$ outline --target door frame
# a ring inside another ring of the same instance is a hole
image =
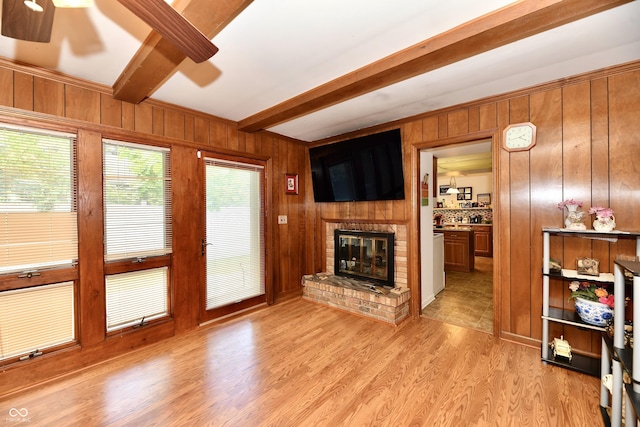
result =
[[[209,310],[206,309],[206,257],[201,253],[199,263],[199,281],[198,285],[199,291],[199,324],[222,319],[222,318],[260,307],[266,304],[271,305],[274,301],[273,269],[271,257],[272,249],[272,225],[268,219],[271,205],[271,184],[272,180],[271,161],[270,157],[253,154],[216,150],[199,150],[198,152],[201,181],[200,195],[202,202],[199,225],[201,239],[206,239],[206,171],[205,158],[213,158],[233,162],[263,166],[263,174],[262,183],[264,208],[263,212],[264,230],[264,270],[265,292],[264,296],[255,297],[235,303]]]
[[[500,336],[501,324],[501,308],[502,302],[500,280],[501,258],[501,247],[498,232],[501,226],[500,203],[500,133],[498,127],[486,130],[468,133],[463,135],[431,141],[424,141],[412,144],[411,149],[412,182],[411,203],[413,213],[411,227],[415,232],[410,234],[409,248],[416,254],[412,261],[414,267],[410,276],[412,299],[412,309],[413,317],[419,317],[421,312],[421,254],[422,250],[420,242],[420,207],[420,152],[424,150],[439,148],[444,146],[468,143],[483,139],[491,139],[492,160],[493,164],[492,171],[493,193],[492,203],[493,207],[493,225],[492,229],[493,237],[493,298],[494,302],[493,319],[493,336]]]

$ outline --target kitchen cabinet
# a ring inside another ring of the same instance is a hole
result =
[[[492,225],[478,225],[474,224],[470,226],[474,233],[474,252],[475,256],[492,257],[493,255],[493,242]]]
[[[444,265],[445,271],[473,272],[474,268],[474,260],[475,242],[473,229],[468,226],[463,228],[444,230]]]

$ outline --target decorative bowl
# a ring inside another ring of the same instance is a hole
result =
[[[581,319],[586,323],[591,325],[603,327],[607,326],[607,321],[613,318],[613,309],[606,304],[577,297],[579,298],[574,299],[576,311]]]

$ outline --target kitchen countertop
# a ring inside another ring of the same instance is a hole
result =
[[[447,226],[441,227],[439,228],[434,226],[434,231],[440,232],[443,231],[464,231],[469,232],[473,231],[472,227],[469,226],[465,224],[464,226],[457,226],[459,227],[451,226]]]
[[[494,224],[490,223],[458,223],[458,228],[466,228],[482,226],[486,227],[490,227]],[[434,229],[454,228],[456,224],[452,223],[444,223],[440,226],[433,225]]]

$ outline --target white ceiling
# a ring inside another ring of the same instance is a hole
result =
[[[212,40],[221,50],[207,62],[196,64],[187,58],[178,71],[153,94],[153,98],[235,121],[239,121],[324,83],[510,3],[506,0],[374,0],[255,0]],[[635,1],[548,31],[272,127],[270,131],[306,141],[312,141],[441,108],[610,66],[640,59],[640,2]],[[95,7],[88,9],[57,9],[51,44],[19,41],[0,35],[0,56],[53,70],[106,85],[112,86],[149,32],[149,28],[115,0],[95,0]]]
[[[485,140],[457,144],[426,150],[434,156],[437,160],[437,174],[448,176],[461,176],[474,174],[492,172],[492,162],[491,139]]]

